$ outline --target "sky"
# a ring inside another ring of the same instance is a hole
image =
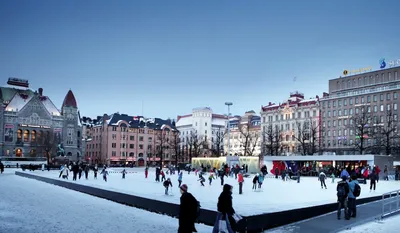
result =
[[[328,80],[341,76],[344,69],[371,67],[375,70],[379,69],[379,59],[393,60],[400,58],[399,1],[395,0],[379,1],[347,0],[329,1],[297,1],[235,1],[225,0],[179,1],[169,0],[101,1],[1,0],[0,5],[0,83],[5,86],[8,77],[16,77],[29,80],[32,89],[43,88],[59,109],[69,88],[75,95],[81,115],[90,117],[117,112],[148,117],[172,118],[190,113],[195,107],[211,107],[216,114],[227,114],[226,101],[233,102],[231,112],[235,115],[240,115],[249,110],[260,111],[263,104],[284,102],[290,92],[299,91],[305,94],[306,98],[314,97],[328,91]]]

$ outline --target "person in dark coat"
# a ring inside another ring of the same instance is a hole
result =
[[[347,180],[347,176],[342,176],[342,180],[337,184],[337,188],[338,206],[337,217],[340,221],[341,217],[341,211],[342,207],[344,210],[346,220],[347,219],[349,219],[347,205],[347,199],[349,192],[349,186],[346,180]]]
[[[279,174],[279,170],[276,166],[275,171],[275,178],[278,179]]]
[[[4,165],[0,160],[0,169],[1,175],[4,171]]]
[[[156,177],[155,181],[158,182],[160,182],[160,176],[161,170],[158,166],[156,169]]]
[[[376,187],[377,175],[375,172],[372,172],[370,176],[370,192],[372,191],[372,187],[375,192]]]
[[[72,167],[73,176],[73,180],[76,181],[78,172],[79,172],[79,164],[78,166],[75,162],[74,165]]]
[[[232,198],[232,186],[228,184],[223,185],[223,190],[218,199],[217,209],[223,216],[228,215],[228,220],[231,226],[233,231],[236,231],[236,222],[233,217],[234,213],[235,215],[235,210],[233,209]]]
[[[180,199],[179,224],[178,233],[188,233],[197,232],[197,231],[195,227],[195,223],[197,216],[196,217],[198,203],[194,196],[192,194],[187,192],[188,188],[186,184],[182,184],[180,187],[180,191],[182,195]]]
[[[89,170],[90,172],[90,168],[87,164],[85,167],[85,179],[88,180]]]

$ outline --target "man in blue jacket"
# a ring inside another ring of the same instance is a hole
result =
[[[355,218],[356,216],[356,198],[354,194],[354,192],[356,184],[359,184],[357,180],[357,178],[355,174],[353,174],[351,175],[351,179],[348,183],[349,187],[348,200],[348,216],[351,217]]]

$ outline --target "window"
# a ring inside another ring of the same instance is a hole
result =
[[[205,130],[205,134],[207,134],[207,130]]]
[[[397,111],[397,103],[394,103],[393,106],[393,110]]]
[[[333,110],[333,117],[337,116],[336,115],[336,110]]]
[[[134,136],[130,136],[130,140],[133,141],[134,140]]]
[[[24,130],[24,142],[28,142],[29,140],[29,130]]]
[[[322,114],[325,119],[326,116],[326,112],[324,110]]]
[[[349,115],[353,115],[353,109],[351,107],[349,110]]]
[[[316,117],[317,113],[316,115],[316,110],[314,110],[313,113],[313,117]]]
[[[393,116],[393,120],[396,121],[398,121],[398,118],[397,114],[394,114]]]
[[[336,101],[333,101],[333,107],[336,107]]]
[[[117,131],[117,127],[115,126],[113,126],[112,129],[112,131]]]
[[[331,112],[329,110],[328,112],[328,117],[332,116],[331,115]]]
[[[352,105],[353,103],[353,99],[351,97],[349,100],[349,105]]]
[[[382,94],[380,94],[380,101],[383,101],[384,99],[384,95]]]
[[[134,153],[132,152],[130,152],[129,155],[129,157],[134,157]]]
[[[112,151],[112,156],[115,157],[116,155],[116,151]]]
[[[112,134],[112,139],[115,140],[116,140],[116,134]]]
[[[207,126],[207,122],[205,122],[205,126]]]
[[[301,112],[298,112],[298,118],[301,118]]]
[[[394,79],[397,80],[398,78],[398,72],[396,70],[394,73]]]
[[[343,105],[346,106],[347,106],[347,99],[344,99],[343,101]]]
[[[391,97],[390,93],[385,94],[387,95],[386,99],[389,100],[390,100],[390,95]]]
[[[116,143],[112,143],[112,148],[116,148]]]
[[[347,88],[350,88],[351,86],[351,81],[349,79],[347,83]]]
[[[347,109],[344,109],[344,116],[347,116]]]
[[[340,100],[338,100],[338,107],[342,107],[341,106],[342,101]]]
[[[358,97],[355,97],[355,104],[358,104]]]
[[[342,121],[340,120],[338,120],[338,126],[341,126],[342,125]]]
[[[373,97],[373,101],[376,102],[377,102],[377,95],[374,95]]]
[[[389,72],[388,75],[388,79],[390,82],[392,77],[391,76],[391,72]]]
[[[370,113],[371,111],[371,107],[369,106],[367,106],[367,112]]]
[[[132,149],[134,149],[134,144],[129,144],[129,148]]]
[[[399,93],[395,92],[393,94],[393,99],[396,100],[397,100],[398,96],[398,94]]]
[[[36,131],[34,130],[32,130],[31,135],[31,141],[34,142],[36,141]]]
[[[143,142],[142,141],[144,140],[143,136],[139,136],[139,141]]]
[[[342,111],[340,110],[338,110],[338,116],[341,116],[342,115]]]
[[[391,109],[391,104],[387,104],[387,111],[390,111]]]
[[[374,105],[374,112],[377,112],[378,108],[377,110],[377,105]]]
[[[333,127],[336,127],[336,120],[334,120],[333,123]]]
[[[332,122],[328,121],[328,128],[332,125],[330,123]]]
[[[143,144],[139,144],[139,149],[142,150],[143,148]]]
[[[361,98],[361,103],[362,103],[366,102],[363,100],[365,99],[364,96]]]
[[[347,123],[347,119],[344,119],[343,121],[343,125],[345,125],[346,127]]]
[[[380,106],[380,111],[383,112],[384,110],[384,105],[382,103]]]
[[[330,101],[328,101],[328,108],[330,108]]]
[[[371,96],[367,96],[367,103],[370,103],[371,101]]]

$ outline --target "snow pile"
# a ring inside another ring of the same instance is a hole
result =
[[[239,214],[247,216],[264,213],[274,212],[312,206],[329,203],[334,203],[337,201],[336,192],[336,183],[340,180],[338,179],[332,184],[329,178],[326,182],[329,189],[321,189],[320,183],[316,177],[302,177],[299,185],[296,181],[290,181],[284,182],[280,179],[276,179],[268,178],[264,180],[263,189],[260,193],[252,191],[252,177],[246,178],[243,187],[243,195],[238,195],[238,185],[234,177],[225,178],[225,183],[233,185],[233,205],[235,209]],[[174,186],[172,190],[175,195],[171,196],[164,195],[164,189],[161,183],[155,182],[155,172],[150,168],[148,180],[144,178],[144,168],[137,169],[127,169],[127,171],[137,171],[137,173],[128,173],[125,180],[122,180],[122,175],[117,173],[111,173],[108,182],[104,182],[99,173],[97,181],[93,179],[92,171],[89,176],[89,180],[86,180],[82,177],[77,183],[90,186],[134,195],[167,202],[179,204],[180,200],[179,189],[177,186],[177,174],[169,176]],[[190,191],[201,203],[202,208],[216,211],[218,198],[222,190],[219,179],[213,180],[211,187],[208,183],[208,176],[205,174],[206,182],[204,188],[199,184],[198,177],[191,173],[184,172],[183,179],[183,183],[188,185]],[[361,185],[362,189],[361,198],[375,196],[379,196],[384,193],[390,191],[397,190],[400,183],[395,181],[380,181],[375,192],[369,192],[369,185]],[[58,179],[58,171],[36,171],[32,174]],[[113,167],[113,170],[117,171],[119,170]],[[73,182],[71,176],[69,182]]]
[[[382,221],[376,221],[362,225],[353,228],[348,230],[341,231],[340,233],[362,233],[366,232],[371,233],[382,233],[399,232],[399,229],[400,215],[395,215],[395,216],[385,219]]]

